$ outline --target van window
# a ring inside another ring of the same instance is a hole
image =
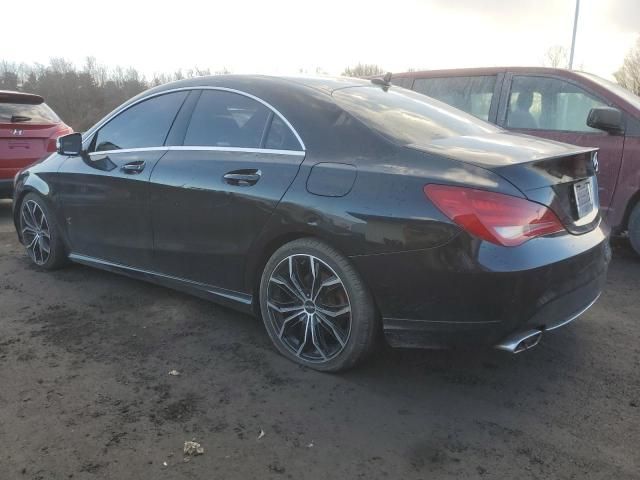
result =
[[[489,114],[495,87],[496,79],[496,75],[491,76],[445,77],[424,78],[416,79],[413,86],[413,90],[437,99],[462,110],[486,121],[489,119]]]
[[[404,88],[411,88],[411,86],[413,79],[408,77],[398,77],[392,76],[391,80],[391,84],[397,86]]]
[[[514,76],[512,81],[506,125],[510,128],[556,131],[585,132],[602,132],[587,126],[586,122],[590,110],[595,107],[606,106],[605,102],[572,83],[557,78],[534,76]]]

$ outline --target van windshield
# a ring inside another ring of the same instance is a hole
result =
[[[618,84],[605,79],[596,75],[583,72],[580,72],[580,76],[581,75],[588,78],[601,86],[610,90],[637,109],[640,110],[640,97],[632,93],[632,92]]]
[[[421,144],[446,137],[480,135],[501,132],[499,128],[462,111],[426,96],[404,89],[391,87],[386,91],[378,85],[340,88],[334,91],[332,95],[339,106],[371,128],[377,131],[394,142],[402,145]]]

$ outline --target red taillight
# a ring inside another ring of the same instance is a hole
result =
[[[513,196],[464,187],[429,184],[424,187],[424,193],[444,214],[469,233],[493,243],[504,246],[515,246],[520,245],[532,238],[562,231],[564,227],[554,213],[543,205]]]
[[[70,133],[73,133],[73,129],[66,125],[62,124],[52,134],[49,138],[47,144],[47,152],[53,153],[57,150],[56,141],[60,136],[66,135]]]

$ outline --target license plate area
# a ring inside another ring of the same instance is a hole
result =
[[[590,180],[582,180],[584,181],[577,182],[573,185],[574,197],[578,218],[581,218],[591,213],[594,207],[593,199],[592,184]]]

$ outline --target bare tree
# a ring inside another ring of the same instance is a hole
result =
[[[568,68],[568,57],[567,50],[564,46],[556,45],[550,47],[546,50],[543,62],[544,65],[549,67],[556,68]]]
[[[620,69],[614,73],[614,77],[619,84],[637,95],[640,95],[640,39],[638,39],[636,45],[628,52]]]
[[[385,74],[385,70],[377,64],[365,64],[359,63],[353,67],[347,67],[342,73],[342,75],[352,77],[364,77]]]

